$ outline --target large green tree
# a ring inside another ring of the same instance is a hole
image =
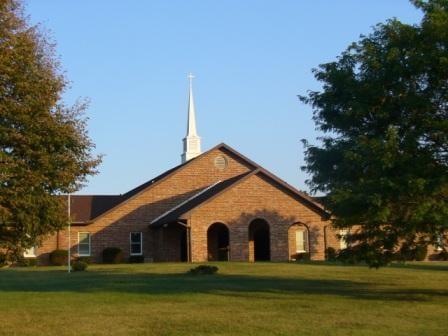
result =
[[[305,141],[305,165],[303,169],[310,174],[309,185],[313,191],[326,194],[326,205],[333,215],[334,227],[342,229],[351,229],[348,239],[354,252],[371,266],[381,266],[393,260],[405,245],[407,250],[436,243],[442,233],[448,229],[448,0],[416,1],[412,3],[423,12],[423,19],[419,24],[411,25],[392,19],[383,24],[378,24],[368,36],[363,36],[344,51],[335,62],[320,65],[314,72],[315,76],[322,84],[322,89],[300,97],[302,101],[312,106],[316,125],[324,134],[317,145],[311,145]]]
[[[0,0],[0,251],[6,251],[9,257],[17,257],[26,248],[33,246],[43,236],[61,228],[68,222],[64,210],[64,199],[55,195],[78,189],[88,175],[95,173],[95,169],[100,159],[92,154],[93,145],[87,134],[85,120],[82,114],[86,107],[83,102],[70,107],[64,105],[60,98],[67,85],[54,52],[54,45],[38,27],[30,25],[24,15],[22,3],[16,0]]]

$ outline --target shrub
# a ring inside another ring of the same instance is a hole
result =
[[[438,259],[444,261],[448,261],[448,251],[446,250],[442,250],[438,255]]]
[[[339,251],[337,255],[336,260],[340,261],[347,264],[355,264],[359,263],[362,259],[362,255],[360,249],[353,249],[347,248]]]
[[[417,245],[415,248],[415,260],[418,261],[424,261],[426,258],[428,250],[427,246]]]
[[[404,244],[401,248],[397,257],[398,260],[405,261],[421,261],[425,260],[428,251],[427,250],[427,246],[422,245],[418,245],[414,247],[412,247],[408,244]]]
[[[310,259],[310,254],[307,252],[303,252],[301,253],[297,253],[294,255],[294,259],[297,261],[309,261]]]
[[[31,258],[21,258],[21,259],[17,261],[16,265],[20,267],[32,267],[37,265],[37,258],[33,257],[29,257]]]
[[[55,250],[51,252],[49,258],[50,258],[50,262],[52,265],[59,266],[66,265],[68,261],[68,251],[66,250]]]
[[[189,270],[189,273],[195,275],[211,275],[217,273],[218,269],[218,267],[209,265],[200,265],[196,267]]]
[[[0,268],[4,267],[8,265],[7,258],[6,254],[1,252],[0,253]]]
[[[88,265],[87,263],[83,261],[78,260],[74,262],[72,266],[72,270],[75,272],[81,271],[85,271],[87,269]]]
[[[91,257],[85,256],[79,256],[81,257],[77,257],[76,260],[77,261],[81,261],[87,264],[90,264],[91,262]]]
[[[117,264],[123,262],[123,253],[121,249],[117,247],[108,247],[103,250],[102,257],[103,263],[113,264]]]
[[[332,247],[328,247],[325,251],[325,259],[328,261],[336,261],[337,257],[337,255],[336,250]]]
[[[135,256],[130,256],[129,259],[129,263],[144,263],[144,256],[142,255],[133,255]]]

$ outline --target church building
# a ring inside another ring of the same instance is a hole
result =
[[[183,152],[181,156],[181,164],[121,195],[75,195],[70,198],[71,237],[69,242],[68,230],[61,231],[49,237],[33,252],[42,264],[48,263],[48,256],[53,250],[70,248],[73,256],[89,256],[93,262],[102,262],[102,253],[105,248],[112,247],[121,248],[126,259],[135,256],[146,262],[168,261],[172,262],[185,261],[195,262],[214,261],[285,261],[306,258],[323,261],[326,248],[331,246],[337,250],[344,247],[344,241],[338,239],[338,233],[331,228],[328,214],[320,203],[298,190],[226,144],[222,143],[201,153],[201,140],[197,132],[194,99],[190,75],[187,133],[183,141]]]

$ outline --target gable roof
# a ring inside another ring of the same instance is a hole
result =
[[[166,223],[174,222],[179,219],[179,217],[188,212],[207,201],[216,196],[225,190],[228,189],[239,182],[247,176],[252,174],[255,172],[249,172],[227,179],[227,180],[215,182],[214,184],[208,186],[197,193],[188,199],[172,208],[153,220],[150,224],[153,227],[158,227]]]
[[[183,169],[200,158],[217,149],[223,150],[235,156],[246,163],[247,165],[252,167],[252,173],[261,173],[280,185],[298,197],[314,210],[322,213],[328,215],[328,213],[323,206],[305,193],[298,190],[283,180],[268,171],[256,163],[224,143],[221,143],[216,146],[203,153],[197,157],[168,170],[156,177],[138,186],[122,195],[105,196],[95,195],[86,195],[83,197],[91,197],[91,208],[93,205],[93,200],[96,198],[97,205],[94,205],[95,211],[90,211],[91,216],[80,216],[85,222],[83,223],[88,224],[96,220],[126,203],[140,194],[150,189],[175,173]],[[225,185],[224,183],[219,187],[226,186],[223,190],[229,187],[240,180],[236,179],[232,184],[228,179]],[[74,199],[83,196],[73,195]],[[203,196],[197,200],[206,200]],[[88,211],[89,205],[83,205]],[[244,174],[241,179],[250,174]],[[216,192],[216,188],[209,192]],[[101,197],[106,197],[102,201]],[[105,199],[109,197],[112,199]],[[190,206],[194,203],[190,203]]]
[[[323,206],[323,205],[318,202],[310,196],[304,192],[300,191],[288,183],[267,170],[248,158],[224,143],[222,143],[220,148],[224,148],[253,166],[258,170],[269,178],[276,182],[303,200],[310,206],[315,209],[328,215],[328,213]]]

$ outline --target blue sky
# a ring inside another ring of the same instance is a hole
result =
[[[193,0],[189,1],[49,0],[28,0],[25,5],[33,23],[41,22],[57,43],[57,51],[71,86],[63,99],[70,105],[78,98],[87,96],[91,101],[87,115],[89,119],[89,133],[97,147],[95,151],[105,155],[99,171],[79,193],[110,194],[122,193],[180,163],[181,141],[186,132],[188,73],[195,73],[194,89],[199,134],[202,138],[202,148],[206,150],[221,142],[226,143],[300,189],[307,190],[305,183],[306,175],[299,169],[303,162],[303,148],[299,140],[305,138],[313,142],[318,134],[313,123],[311,109],[298,101],[297,94],[320,88],[310,70],[318,64],[331,61],[361,34],[367,34],[376,23],[395,17],[407,23],[417,23],[422,15],[406,0],[288,0],[279,1],[245,0],[217,1]]]

